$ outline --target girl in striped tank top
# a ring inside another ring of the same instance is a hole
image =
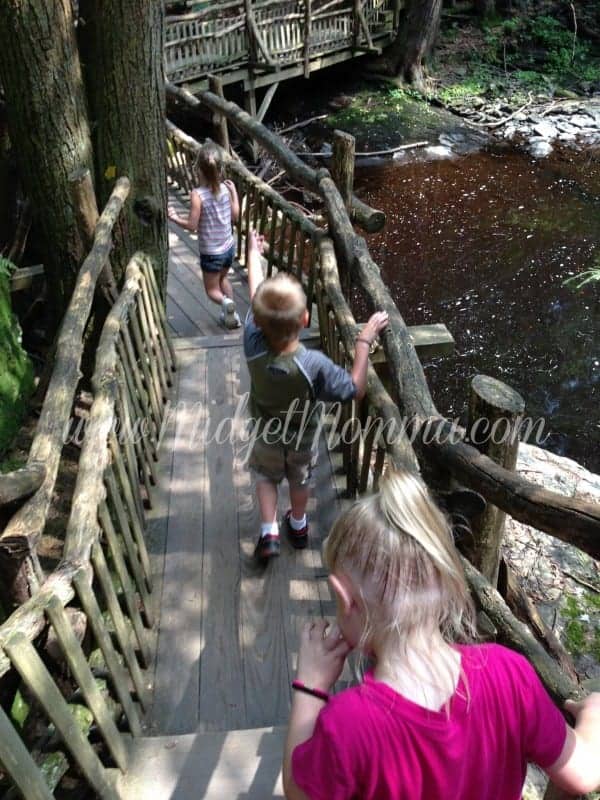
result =
[[[236,328],[240,326],[240,321],[233,298],[233,289],[227,276],[235,255],[235,247],[231,224],[239,219],[239,200],[235,186],[231,180],[223,180],[223,165],[220,153],[216,146],[207,144],[199,151],[195,164],[195,170],[199,184],[191,193],[189,215],[187,219],[180,217],[169,209],[168,218],[178,225],[198,235],[200,262],[205,288],[208,296],[212,301],[221,305],[221,320],[227,328]]]

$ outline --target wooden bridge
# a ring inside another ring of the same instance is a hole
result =
[[[312,72],[369,53],[377,53],[394,40],[403,0],[247,0],[243,3],[225,2],[192,14],[168,17],[166,27],[165,62],[167,78],[174,84],[186,84],[192,93],[207,88],[209,74],[218,75],[223,85],[243,82],[248,111],[262,121],[280,81],[301,76],[308,77]],[[261,107],[257,110],[256,89],[268,87]]]
[[[194,237],[171,229],[167,304],[147,256],[134,255],[120,293],[110,292],[111,309],[100,340],[93,381],[93,391],[61,563],[47,578],[39,570],[36,557],[56,479],[64,429],[77,385],[83,327],[89,315],[95,286],[109,258],[111,234],[129,190],[127,179],[120,180],[98,224],[94,246],[82,269],[57,349],[57,362],[27,468],[0,479],[0,499],[5,507],[28,491],[31,496],[0,535],[0,550],[25,565],[32,595],[0,628],[0,760],[7,799],[19,793],[32,800],[60,797],[60,780],[78,775],[97,797],[109,799],[192,798],[254,800],[283,797],[280,781],[283,727],[287,718],[300,622],[308,616],[332,613],[320,551],[321,541],[345,499],[375,488],[385,464],[423,465],[442,487],[454,479],[475,489],[516,518],[573,542],[598,558],[599,508],[538,489],[457,438],[449,444],[414,435],[414,450],[405,434],[403,414],[419,426],[434,417],[444,426],[428,392],[416,351],[421,347],[449,347],[437,331],[407,330],[350,218],[357,212],[349,181],[341,193],[326,171],[315,172],[282,148],[280,140],[241,111],[207,91],[198,99],[179,94],[190,104],[203,104],[217,115],[220,135],[231,121],[280,160],[293,179],[320,193],[330,221],[326,232],[224,150],[227,170],[242,199],[242,213],[236,227],[238,262],[244,264],[248,230],[258,228],[270,241],[266,271],[289,270],[303,281],[313,316],[306,340],[345,367],[351,362],[358,328],[342,291],[339,274],[360,280],[372,305],[389,310],[391,327],[370,367],[366,398],[346,408],[340,426],[356,434],[337,444],[322,436],[311,504],[311,544],[304,552],[284,547],[280,560],[264,571],[251,559],[259,522],[245,461],[246,445],[240,402],[248,388],[239,332],[223,332],[202,290]],[[578,691],[576,682],[513,613],[483,575],[465,559],[465,572],[488,630],[528,656],[558,702]],[[173,203],[183,203],[194,182],[192,166],[199,144],[169,123],[169,175]],[[36,716],[35,729],[16,725],[10,713],[20,696]],[[233,276],[236,300],[242,313],[248,303],[244,272],[238,263]],[[385,384],[375,362],[385,362]]]

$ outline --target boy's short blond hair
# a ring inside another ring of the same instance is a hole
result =
[[[271,347],[276,350],[281,349],[297,338],[304,325],[304,313],[307,307],[306,296],[300,283],[292,276],[284,272],[280,272],[275,276],[262,282],[258,288],[252,301],[252,309],[255,321],[258,326],[262,331]]]

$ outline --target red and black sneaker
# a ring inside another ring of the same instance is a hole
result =
[[[272,558],[280,555],[280,536],[273,534],[267,534],[260,537],[255,547],[254,556],[259,562],[266,562]]]
[[[290,521],[291,513],[291,509],[285,513],[284,521],[286,525],[288,538],[292,545],[296,549],[303,549],[307,547],[308,541],[308,533],[309,527],[307,522],[301,530],[295,530],[292,526]]]

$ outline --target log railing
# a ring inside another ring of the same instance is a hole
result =
[[[204,77],[211,72],[233,71],[250,67],[271,70],[297,64],[305,64],[305,74],[309,74],[311,60],[345,49],[364,50],[372,49],[376,41],[383,36],[389,37],[395,29],[394,0],[338,0],[319,2],[312,0],[246,0],[246,2],[220,3],[196,13],[167,18],[165,52],[166,70],[169,80],[178,83]]]
[[[81,452],[61,564],[0,628],[0,682],[16,675],[11,687],[21,689],[36,717],[35,730],[55,730],[52,752],[38,749],[36,741],[24,741],[9,717],[11,697],[3,697],[0,709],[0,760],[13,785],[27,798],[49,798],[72,762],[99,798],[118,798],[106,766],[126,767],[126,752],[122,729],[141,735],[140,712],[148,707],[148,682],[143,673],[150,659],[149,630],[153,623],[151,567],[145,542],[145,505],[148,501],[175,362],[167,330],[166,319],[151,260],[143,254],[136,254],[127,267],[124,285],[108,315],[101,334],[92,381],[93,397]],[[78,616],[84,628],[76,635],[71,621]],[[44,643],[52,639],[56,642],[51,655]],[[93,747],[88,738],[93,725],[96,742]],[[98,737],[102,744],[102,758],[98,757]],[[71,679],[65,683],[65,664]]]
[[[117,183],[110,199],[98,223],[93,247],[81,268],[72,297],[60,329],[56,347],[54,366],[28,457],[27,468],[22,476],[43,472],[43,480],[32,496],[13,516],[0,535],[0,553],[5,565],[5,575],[12,586],[3,588],[4,597],[10,595],[20,602],[37,588],[41,575],[36,553],[36,549],[44,528],[56,482],[66,429],[70,419],[73,400],[80,377],[80,367],[84,346],[84,335],[99,278],[107,264],[112,245],[113,230],[129,194],[130,187],[127,178],[122,178]],[[0,485],[9,479],[5,475]]]
[[[338,267],[343,267],[352,280],[359,282],[372,307],[388,310],[391,324],[382,338],[391,389],[389,394],[372,367],[369,371],[367,396],[362,404],[346,410],[338,428],[348,433],[341,445],[347,490],[352,494],[376,486],[385,462],[413,466],[417,465],[429,474],[443,468],[442,479],[452,478],[477,491],[508,514],[564,539],[598,558],[600,534],[600,509],[596,505],[552,493],[501,467],[463,441],[465,432],[456,430],[446,445],[434,437],[423,442],[421,432],[432,419],[442,434],[448,424],[437,412],[408,330],[368,252],[366,242],[355,233],[342,197],[327,170],[313,170],[292,155],[283,141],[233,104],[209,92],[202,92],[197,100],[182,90],[169,87],[171,97],[195,107],[200,102],[235,125],[243,136],[254,140],[285,168],[289,179],[321,195],[329,221],[329,237],[321,233],[316,254],[315,298],[319,314],[321,346],[335,362],[346,365],[352,360],[354,339],[358,328],[341,290]],[[578,691],[578,685],[535,637],[528,626],[515,617],[499,592],[475,569],[465,561],[465,574],[477,603],[502,640],[529,657],[553,697],[560,703]],[[410,432],[415,450],[407,438]]]

